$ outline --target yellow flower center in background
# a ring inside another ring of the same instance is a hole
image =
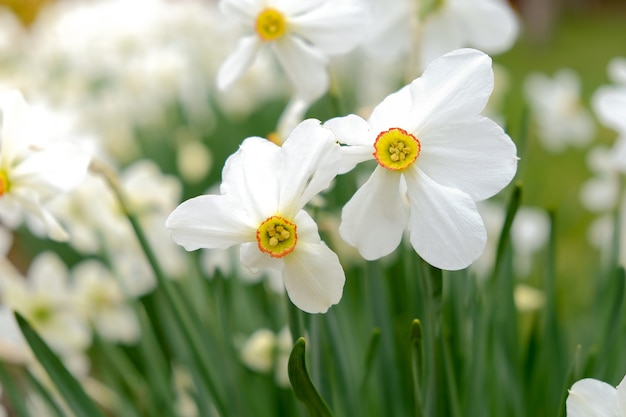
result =
[[[286,33],[287,25],[284,15],[276,9],[271,8],[267,8],[259,13],[256,20],[255,29],[258,35],[265,41],[273,41],[278,39]]]
[[[9,191],[10,186],[9,181],[5,172],[1,170],[0,171],[0,197],[4,195],[5,193]]]
[[[380,133],[376,139],[374,146],[375,150],[373,154],[380,165],[385,168],[395,171],[403,171],[414,163],[419,155],[421,147],[419,140],[413,135],[400,128],[393,128]]]
[[[275,258],[280,258],[290,253],[294,250],[297,240],[296,225],[280,216],[272,216],[264,221],[259,227],[256,234],[259,250],[266,253]]]

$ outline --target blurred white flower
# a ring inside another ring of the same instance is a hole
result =
[[[421,23],[421,64],[423,69],[436,58],[455,49],[466,47],[476,48],[490,54],[498,54],[506,51],[512,47],[518,36],[519,30],[519,23],[517,17],[506,0],[446,0],[439,3],[434,10],[426,14],[425,18]]]
[[[257,137],[245,139],[238,151],[228,158],[222,174],[221,195],[203,195],[183,202],[168,217],[166,224],[175,242],[189,250],[204,248],[226,248],[241,243],[241,262],[251,270],[276,269],[282,272],[284,285],[291,300],[298,308],[310,313],[322,313],[341,299],[345,276],[336,254],[321,241],[315,222],[303,207],[315,195],[329,186],[339,167],[340,149],[331,131],[321,126],[317,120],[309,119],[298,125],[281,147]]]
[[[288,366],[288,360],[293,345],[290,331],[286,326],[277,334],[271,330],[266,328],[258,329],[246,339],[240,351],[242,361],[247,367],[256,372],[268,374],[273,373],[277,384],[282,387],[289,387]]]
[[[41,138],[50,133],[40,129],[21,93],[14,90],[0,91],[0,109],[2,113],[2,128],[0,142],[0,219],[11,227],[16,227],[27,215],[38,220],[50,238],[57,240],[67,240],[67,233],[44,205],[48,201],[75,188],[85,176],[90,159],[89,154],[69,142],[57,141],[48,144]]]
[[[590,113],[583,105],[580,95],[581,84],[577,73],[570,69],[560,69],[552,78],[540,73],[531,73],[524,82],[524,91],[538,127],[538,136],[543,146],[551,152],[561,152],[569,146],[583,147],[593,140],[595,132],[595,125]]]
[[[582,379],[573,384],[569,391],[566,401],[566,413],[567,417],[621,417],[626,416],[626,376],[616,388],[602,381],[591,378]]]
[[[535,254],[546,246],[549,238],[550,226],[550,220],[547,212],[540,208],[525,206],[520,206],[512,223],[510,235],[513,252],[513,265],[515,272],[519,277],[524,278],[530,273]],[[477,273],[480,278],[485,278],[491,273],[495,260],[498,240],[505,218],[505,205],[489,200],[479,202],[477,206],[485,223],[488,236],[488,243],[482,255],[471,265],[471,269]]]
[[[340,234],[350,244],[357,247],[364,259],[377,259],[392,252],[400,243],[405,230],[409,230],[411,244],[418,254],[433,266],[445,269],[460,269],[468,266],[482,253],[486,242],[486,230],[474,202],[493,196],[508,184],[516,172],[517,162],[515,145],[504,131],[491,120],[480,115],[488,100],[493,87],[493,76],[490,57],[476,50],[464,49],[447,54],[431,63],[422,76],[381,102],[373,111],[368,122],[355,115],[329,120],[325,125],[334,130],[339,142],[349,145],[342,147],[344,158],[341,169],[345,172],[361,161],[376,159],[378,164],[369,179],[343,208]]]
[[[35,258],[29,268],[26,277],[3,277],[2,286],[2,301],[12,309],[20,313],[53,349],[61,355],[69,357],[86,349],[91,341],[91,333],[87,324],[78,313],[72,288],[69,281],[68,269],[58,256],[51,252],[44,252]]]
[[[103,264],[95,260],[86,260],[76,266],[72,270],[72,275],[75,288],[74,295],[76,299],[76,304],[80,312],[94,327],[96,331],[102,338],[116,342],[133,343],[137,341],[140,336],[139,323],[135,314],[128,304],[114,276]]]
[[[618,136],[613,147],[613,159],[612,163],[620,172],[626,172],[626,116],[626,82],[624,74],[626,71],[626,64],[623,58],[620,59],[616,58],[609,64],[609,72],[616,84],[599,87],[595,92],[592,98],[592,106],[600,122],[610,128],[616,131]]]
[[[586,162],[590,170],[594,176],[583,183],[580,194],[580,198],[584,207],[590,211],[598,213],[610,211],[616,207],[619,197],[620,177],[613,162],[613,150],[604,145],[598,145],[591,149],[587,154]]]
[[[283,0],[222,0],[219,5],[224,14],[241,26],[244,34],[236,48],[219,69],[217,83],[221,89],[225,89],[241,77],[254,61],[258,52],[263,48],[270,48],[280,63],[295,89],[295,95],[310,103],[317,99],[327,90],[329,82],[326,67],[328,56],[346,53],[355,47],[363,38],[368,16],[362,3],[349,0],[294,2]]]

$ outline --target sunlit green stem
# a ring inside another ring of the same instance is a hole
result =
[[[181,330],[182,335],[187,341],[193,357],[199,365],[199,370],[204,382],[211,393],[212,399],[216,408],[221,415],[228,415],[225,405],[221,398],[216,384],[210,374],[210,366],[206,357],[198,331],[192,321],[190,312],[185,309],[185,304],[177,298],[160,266],[143,230],[137,218],[132,212],[116,176],[108,167],[96,162],[92,162],[91,170],[103,176],[119,203],[124,214],[129,221],[140,245],[157,280],[159,286],[162,290],[172,313]]]

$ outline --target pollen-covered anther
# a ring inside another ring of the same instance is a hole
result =
[[[379,164],[385,168],[396,171],[401,171],[407,168],[414,163],[419,155],[421,148],[419,140],[413,135],[400,128],[392,128],[379,134],[374,144],[375,150],[374,155]]]
[[[259,227],[256,234],[259,249],[263,252],[268,253],[271,257],[280,258],[293,251],[297,242],[297,238],[296,225],[280,216],[272,216],[264,221]]]
[[[256,19],[255,26],[256,32],[261,39],[265,41],[273,41],[278,39],[286,33],[287,27],[287,23],[283,14],[279,11],[273,8],[266,8],[260,12]]]

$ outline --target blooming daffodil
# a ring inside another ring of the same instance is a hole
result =
[[[367,21],[364,3],[350,0],[307,0],[303,1],[277,0],[221,0],[220,7],[223,13],[241,26],[245,34],[219,69],[217,80],[218,87],[224,89],[241,77],[254,61],[257,54],[262,48],[269,48],[277,58],[295,89],[297,96],[310,102],[320,97],[328,87],[329,81],[326,66],[328,56],[346,53],[355,47],[362,40]]]
[[[67,234],[60,224],[43,204],[54,197],[71,190],[77,186],[86,174],[91,157],[80,148],[68,142],[59,141],[41,146],[40,132],[36,129],[36,122],[31,118],[32,114],[21,93],[15,90],[0,92],[0,110],[2,114],[2,122],[0,142],[0,221],[11,227],[16,227],[22,220],[25,212],[40,222],[50,238],[57,240],[67,240]]]
[[[341,170],[346,171],[362,160],[374,159],[379,163],[370,177],[343,208],[340,234],[347,242],[356,247],[364,258],[372,260],[391,253],[399,244],[407,228],[413,249],[432,266],[452,270],[468,267],[482,252],[486,243],[486,230],[474,202],[493,196],[509,183],[515,174],[517,165],[516,148],[509,136],[493,121],[480,115],[488,100],[493,87],[491,60],[486,54],[473,49],[461,49],[445,55],[432,62],[421,77],[389,96],[376,106],[367,121],[353,115],[330,120],[325,125],[333,129],[340,142],[351,146],[342,147],[344,154]]]
[[[250,269],[276,269],[282,271],[283,281],[289,297],[298,308],[310,313],[322,313],[341,299],[345,277],[337,256],[321,241],[316,224],[303,208],[310,199],[328,186],[337,173],[341,152],[332,131],[319,125],[318,121],[310,119],[298,124],[281,148],[264,138],[253,137],[244,140],[238,151],[227,159],[222,175],[221,194],[199,196],[183,202],[168,217],[166,224],[175,242],[189,250],[201,248],[226,248],[241,243],[240,261]]]

